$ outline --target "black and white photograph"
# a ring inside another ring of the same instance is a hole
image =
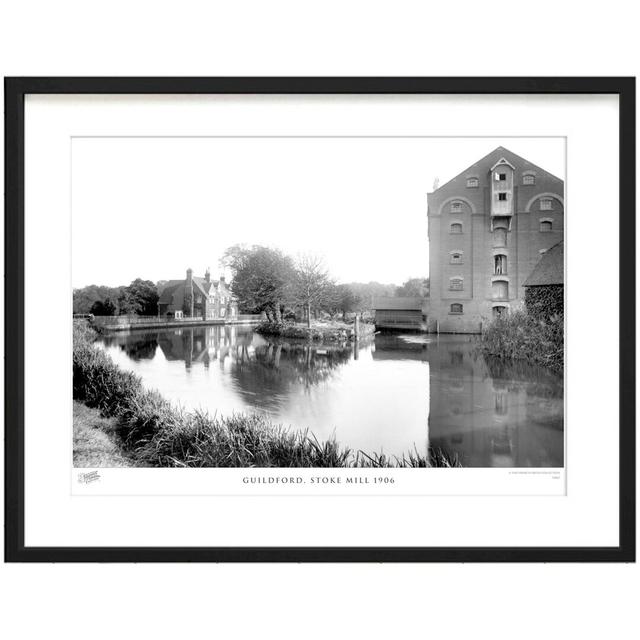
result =
[[[507,561],[619,560],[630,557],[631,394],[633,334],[623,320],[634,248],[628,217],[633,153],[623,80],[469,80],[194,79],[14,80],[12,96],[24,106],[8,110],[10,170],[7,283],[16,314],[6,313],[8,336],[15,336],[8,363],[26,377],[8,377],[10,474],[15,492],[10,542],[16,557],[169,561]],[[592,187],[606,183],[611,207],[606,218]],[[599,315],[594,305],[598,291],[610,294],[606,315]],[[611,273],[597,257],[605,246],[615,268]]]
[[[73,309],[73,466],[80,469],[127,467],[215,467],[492,468],[563,469],[565,464],[564,344],[566,139],[562,137],[297,136],[77,137],[71,140],[71,226]]]
[[[4,79],[4,544],[0,580],[3,638],[86,640],[203,638],[279,640],[404,639],[543,640],[632,636],[638,626],[636,338],[637,320],[637,24],[626,2],[573,4],[544,1],[496,6],[475,2],[206,1],[93,3],[24,1],[3,4],[0,48]]]

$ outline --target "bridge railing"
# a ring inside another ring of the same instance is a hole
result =
[[[169,323],[182,323],[186,325],[193,323],[202,323],[204,319],[200,316],[196,317],[178,318],[152,316],[130,315],[120,315],[118,316],[94,316],[92,321],[99,326],[121,326],[144,325],[163,325]],[[239,314],[231,316],[223,316],[215,320],[233,322],[237,321],[246,322],[259,322],[262,317],[258,314]]]
[[[118,316],[94,316],[93,322],[101,326],[106,325],[115,326],[119,325],[156,324],[161,325],[170,322],[180,321],[185,323],[202,321],[201,317],[178,319],[154,316],[128,315],[120,315]]]

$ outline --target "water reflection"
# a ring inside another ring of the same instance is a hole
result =
[[[523,362],[507,362],[495,359],[486,359],[475,354],[472,338],[452,340],[441,337],[435,349],[430,352],[431,375],[430,438],[432,444],[457,453],[463,458],[465,466],[486,467],[563,467],[563,383],[562,378],[545,369],[528,365]]]
[[[141,332],[136,335],[136,340],[132,340],[127,335],[123,340],[121,336],[105,336],[103,339],[105,344],[109,346],[113,346],[117,345],[128,357],[135,361],[139,361],[145,359],[153,359],[158,345],[158,333],[143,333]]]
[[[312,430],[320,439],[336,434],[339,440],[353,448],[399,455],[413,448],[424,454],[429,443],[461,458],[465,466],[492,467],[499,466],[542,467],[563,466],[563,380],[547,370],[480,357],[475,353],[473,336],[377,335],[374,340],[357,344],[319,345],[283,340],[266,340],[248,328],[216,326],[152,332],[134,332],[103,338],[103,345],[120,365],[140,374],[148,386],[158,389],[169,398],[190,408],[199,407],[224,414],[240,411],[264,411],[275,423]]]

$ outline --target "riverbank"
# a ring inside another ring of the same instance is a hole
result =
[[[77,468],[100,468],[129,467],[136,466],[134,460],[125,451],[116,433],[117,427],[117,421],[113,418],[105,418],[101,416],[98,410],[90,408],[74,400],[73,405],[73,465]]]
[[[556,315],[547,319],[541,319],[535,318],[524,311],[517,311],[496,319],[483,330],[479,340],[478,349],[483,355],[512,360],[523,360],[529,363],[547,367],[560,374],[564,371],[564,320],[562,315]]]
[[[314,322],[310,328],[306,324],[279,322],[263,322],[255,328],[256,333],[263,335],[293,339],[302,339],[315,341],[344,342],[372,336],[376,330],[375,325],[366,323],[360,323],[358,336],[356,336],[354,325],[340,322]]]
[[[119,368],[104,351],[93,345],[95,333],[86,323],[74,323],[73,374],[73,392],[75,400],[98,410],[103,417],[115,419],[114,432],[120,440],[123,450],[141,466],[174,467],[444,467],[461,466],[457,459],[450,459],[443,450],[430,451],[428,456],[411,451],[399,458],[353,450],[332,439],[321,441],[308,431],[290,429],[272,423],[262,415],[240,413],[227,417],[212,416],[203,412],[179,410],[156,392],[144,389],[140,377]]]

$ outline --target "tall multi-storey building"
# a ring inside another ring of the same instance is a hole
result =
[[[470,333],[481,332],[482,325],[499,315],[520,307],[524,301],[524,284],[545,251],[564,239],[564,181],[501,146],[476,163],[428,195],[428,207],[430,266],[430,295],[428,319],[430,331]]]

